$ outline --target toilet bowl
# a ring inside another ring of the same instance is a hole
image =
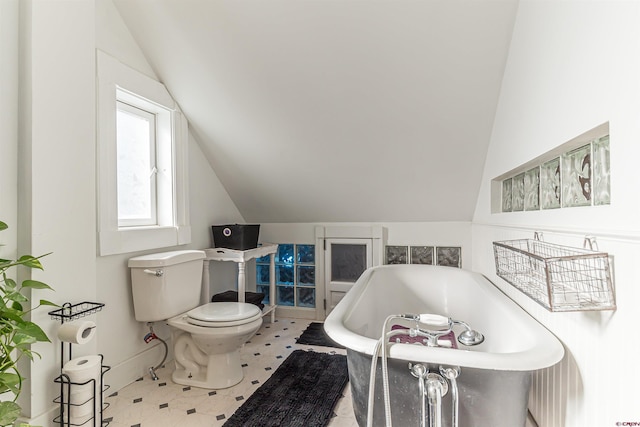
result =
[[[253,304],[233,302],[219,302],[200,305],[204,252],[195,249],[152,254],[131,258],[128,264],[131,269],[132,288],[135,319],[141,322],[164,321],[170,326],[176,367],[172,376],[174,383],[210,389],[227,388],[239,383],[243,378],[239,349],[255,334],[262,324],[262,311]]]
[[[252,304],[232,302],[216,302],[203,305],[168,320],[167,324],[172,328],[172,338],[174,345],[175,369],[172,375],[173,381],[179,384],[194,386],[209,389],[221,389],[230,387],[242,381],[243,375],[239,350],[257,331],[262,324],[262,312],[258,307]]]

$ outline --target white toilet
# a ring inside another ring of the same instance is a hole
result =
[[[239,349],[255,334],[262,324],[262,312],[256,305],[236,302],[219,302],[200,305],[204,252],[195,249],[152,254],[131,258],[128,264],[131,269],[133,301],[136,320],[143,322],[165,321],[171,328],[176,366],[172,378],[175,383],[209,389],[220,389],[230,387],[240,382],[243,378]]]

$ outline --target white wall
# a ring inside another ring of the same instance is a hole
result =
[[[161,355],[158,348],[151,349],[142,340],[148,329],[134,320],[127,260],[138,253],[107,257],[96,257],[96,148],[95,49],[99,48],[144,73],[153,75],[153,71],[130,36],[110,0],[67,1],[61,0],[26,0],[20,2],[19,32],[21,37],[20,58],[20,93],[9,91],[0,103],[3,115],[2,137],[9,141],[9,154],[20,148],[19,169],[3,156],[0,165],[14,185],[5,191],[4,176],[0,196],[20,199],[18,251],[36,254],[52,252],[44,261],[45,271],[34,273],[34,277],[55,287],[55,293],[39,291],[35,297],[48,299],[61,304],[67,302],[98,301],[106,304],[102,311],[90,317],[98,326],[96,338],[85,346],[74,346],[73,356],[96,353],[104,354],[104,363],[113,367],[104,381],[116,390],[146,373],[148,367],[159,363]],[[221,222],[243,222],[242,218],[202,154],[196,140],[190,136],[190,201],[192,241],[188,248],[203,248],[211,245],[209,225]],[[23,393],[21,401],[27,419],[34,424],[48,426],[57,412],[52,400],[60,393],[52,380],[59,374],[61,359],[56,333],[59,323],[49,318],[46,308],[35,313],[34,320],[41,324],[54,343],[35,347],[43,356],[28,367],[31,389]],[[0,81],[3,86],[15,85],[18,61],[10,40],[3,37],[2,62]],[[7,29],[4,12],[17,8],[18,2],[3,0],[0,6],[0,31]],[[19,125],[15,116],[17,99],[21,101],[19,135],[13,129]],[[167,329],[159,324],[158,335],[168,337]],[[234,276],[235,272],[231,266],[220,274]],[[14,186],[17,176],[20,193]]]
[[[57,292],[33,291],[33,299],[45,298],[62,303],[70,297],[77,302],[95,299],[95,142],[95,108],[93,2],[54,2],[34,0],[21,3],[20,30],[22,39],[21,52],[23,56],[20,73],[21,79],[20,143],[21,156],[19,165],[21,209],[19,213],[21,232],[19,243],[19,251],[38,255],[53,252],[43,260],[45,271],[34,271],[32,277],[52,285]],[[29,390],[20,397],[26,414],[40,414],[51,408],[54,386],[53,381],[59,368],[59,351],[55,345],[34,345],[34,349],[42,355],[26,374],[33,394],[39,394],[38,398],[30,398]],[[44,309],[35,311],[31,319],[42,325],[51,336],[55,334],[54,325]],[[95,352],[96,345],[92,342],[86,350]]]
[[[629,340],[629,330],[640,322],[637,286],[639,277],[635,265],[640,257],[640,233],[637,161],[640,155],[640,83],[640,2],[595,2],[579,1],[545,2],[524,0],[520,3],[473,225],[473,269],[483,273],[562,340],[567,351],[566,359],[554,368],[535,374],[530,407],[540,427],[606,426],[621,422],[638,420],[636,387],[640,380],[640,372],[634,367],[637,344]],[[595,235],[600,250],[612,254],[618,307],[617,312],[550,313],[496,276],[492,248],[492,241],[519,238],[533,238],[533,231],[544,231],[545,241],[582,247],[584,235]],[[611,139],[611,205],[539,211],[490,214],[490,180],[605,122],[609,122]]]
[[[18,188],[17,184],[18,172],[18,65],[18,27],[19,5],[17,0],[0,0],[0,202],[0,220],[4,222],[9,226],[7,230],[0,232],[0,258],[7,259],[18,259],[18,223],[17,219],[18,207]],[[9,274],[16,280],[16,272],[14,268]]]
[[[17,142],[18,120],[17,112],[18,104],[18,4],[17,0],[0,0],[0,143],[0,201],[0,220],[6,223],[10,228],[0,234],[0,258],[14,258],[16,254],[17,238],[17,153],[18,147]]]

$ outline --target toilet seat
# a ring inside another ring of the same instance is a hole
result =
[[[186,313],[186,319],[188,323],[199,326],[210,327],[228,327],[246,324],[254,321],[262,316],[262,312],[256,305],[252,304],[236,302],[215,302],[208,303],[191,310]]]

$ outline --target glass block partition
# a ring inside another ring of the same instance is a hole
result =
[[[462,264],[462,248],[457,246],[415,246],[393,245],[387,245],[385,248],[385,264],[421,264],[445,266],[461,268]]]
[[[276,304],[280,306],[290,306],[310,308],[315,308],[316,304],[315,259],[315,245],[279,244],[275,257]],[[264,304],[269,304],[269,285],[270,281],[269,262],[269,256],[256,259],[256,282],[258,291],[265,294]]]
[[[523,171],[519,168],[511,176],[503,177],[500,182],[500,212],[507,212],[530,211],[587,206],[607,205],[611,203],[610,184],[610,153],[609,134],[592,139],[589,143],[567,150],[527,168]]]

